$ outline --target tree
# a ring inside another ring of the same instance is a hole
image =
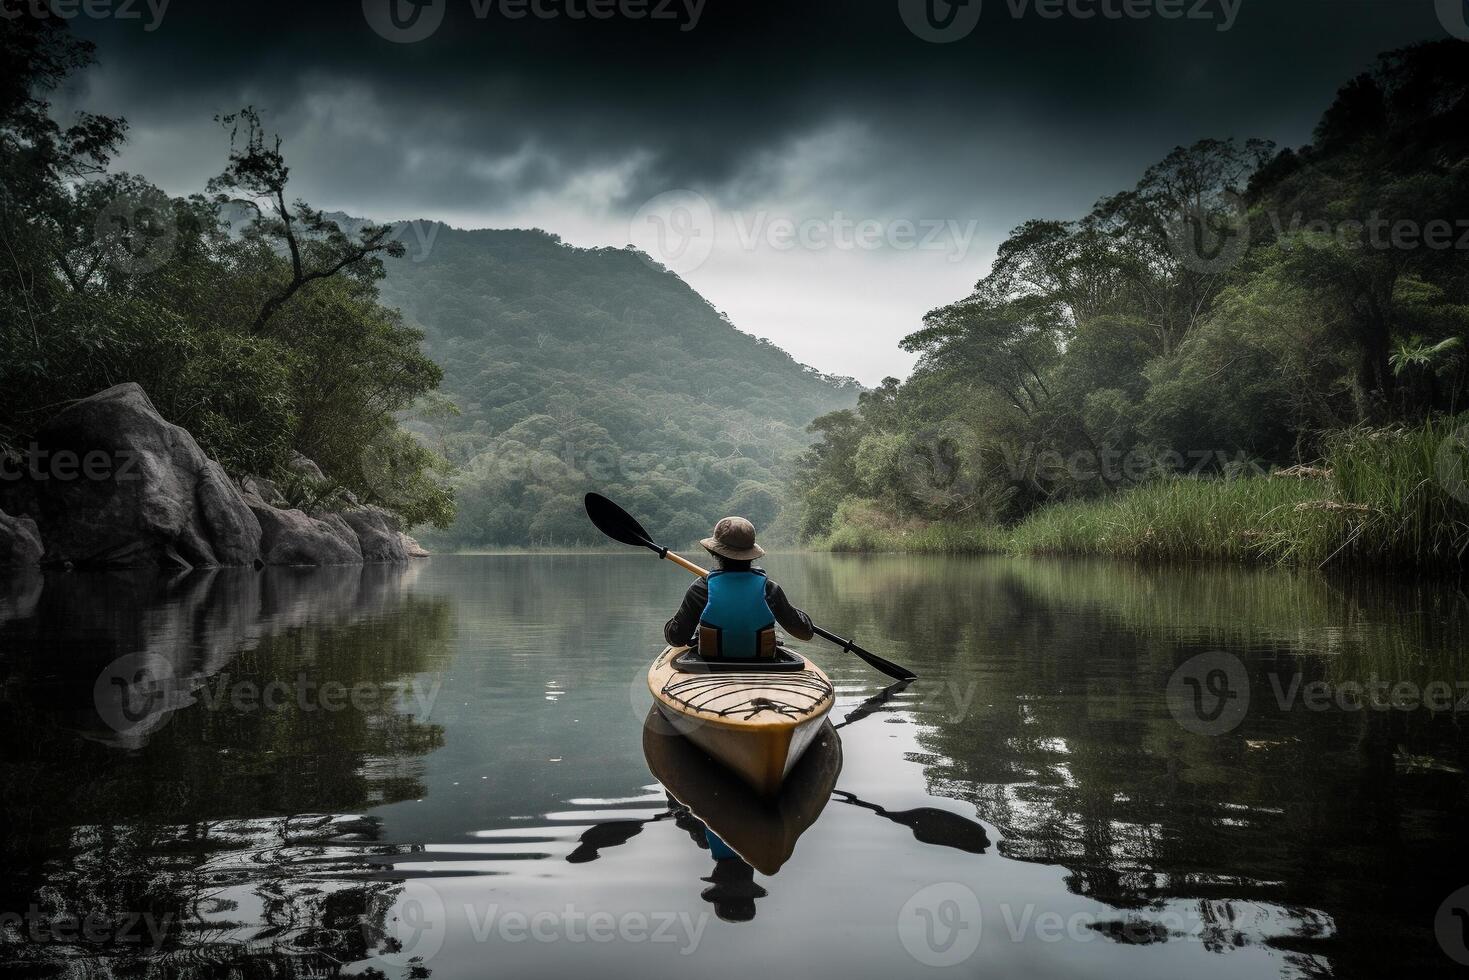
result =
[[[206,186],[220,204],[242,206],[255,216],[244,232],[245,236],[281,246],[289,260],[289,276],[267,294],[250,328],[260,334],[279,309],[309,283],[341,276],[367,283],[384,277],[383,255],[398,257],[406,253],[403,243],[392,238],[393,228],[369,223],[360,229],[355,241],[342,230],[337,223],[299,199],[288,205],[285,192],[290,173],[281,150],[282,142],[279,135],[268,139],[257,111],[250,105],[234,113],[216,118],[230,131],[229,166]]]
[[[1203,139],[1187,147],[1178,147],[1146,171],[1134,189],[1099,201],[1089,220],[1112,237],[1120,270],[1126,278],[1133,307],[1153,326],[1161,355],[1170,353],[1207,316],[1213,300],[1248,247],[1251,234],[1244,195],[1250,176],[1268,161],[1274,147],[1269,141],[1250,139],[1242,147],[1234,140]]]

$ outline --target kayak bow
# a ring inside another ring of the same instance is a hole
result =
[[[786,777],[812,743],[834,703],[834,691],[828,676],[808,660],[793,665],[797,669],[776,671],[758,668],[746,670],[711,669],[690,661],[674,662],[688,647],[666,647],[654,660],[647,677],[656,708],[674,729],[739,776],[762,796],[775,796]]]

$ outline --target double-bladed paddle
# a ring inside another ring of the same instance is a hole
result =
[[[609,499],[597,493],[587,493],[584,503],[590,520],[600,531],[614,540],[631,546],[644,547],[700,577],[708,576],[707,570],[653,542],[644,528],[628,513]],[[869,652],[848,639],[839,636],[818,626],[813,626],[814,632],[855,655],[879,671],[898,680],[911,681],[918,676],[908,669]]]

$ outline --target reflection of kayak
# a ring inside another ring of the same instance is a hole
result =
[[[732,664],[709,664],[684,648],[668,647],[656,658],[649,670],[648,681],[657,708],[674,728],[742,778],[760,794],[774,795],[819,731],[835,700],[831,681],[816,665],[783,650],[772,667],[750,668]]]
[[[831,795],[842,766],[841,740],[830,724],[822,722],[801,762],[795,766],[776,797],[754,795],[744,783],[676,732],[656,709],[650,711],[644,725],[643,746],[648,767],[667,791],[705,825],[710,832],[762,874],[774,875],[791,856],[801,834],[816,821]]]

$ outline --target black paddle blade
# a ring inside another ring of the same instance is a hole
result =
[[[977,822],[953,813],[933,808],[919,808],[905,811],[884,813],[888,819],[908,827],[918,841],[927,844],[948,847],[975,854],[983,854],[991,844],[984,827]]]
[[[626,544],[660,550],[651,540],[645,529],[628,513],[609,499],[597,493],[592,492],[585,495],[584,506],[592,523],[603,533],[614,540]]]
[[[917,675],[905,667],[887,660],[862,648],[852,641],[837,635],[819,626],[812,625],[814,632],[855,655],[879,671],[899,681],[911,681],[917,679]]]
[[[879,671],[902,682],[910,682],[917,679],[918,675],[907,668],[879,656],[859,647],[854,644],[851,649],[854,654]]]
[[[601,849],[617,846],[625,843],[640,833],[648,820],[615,820],[592,825],[580,836],[578,847],[565,858],[570,863],[585,863],[598,859]]]
[[[909,828],[916,840],[922,843],[952,848],[974,854],[982,854],[991,845],[986,830],[979,822],[947,811],[926,807],[894,812],[859,798],[849,792],[837,790],[832,794],[843,802],[871,810],[886,819]]]

